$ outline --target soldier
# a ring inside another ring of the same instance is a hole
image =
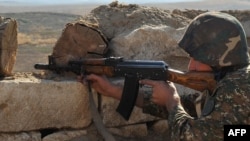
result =
[[[190,24],[183,37],[179,42],[179,46],[183,49],[190,55],[191,59],[188,67],[190,71],[210,71],[214,73],[217,84],[216,89],[212,92],[204,91],[201,95],[205,100],[201,113],[198,117],[194,117],[186,112],[185,108],[181,102],[181,98],[172,82],[167,82],[148,80],[141,80],[141,84],[151,85],[153,89],[150,100],[146,99],[142,94],[139,94],[136,105],[143,108],[151,114],[164,116],[163,110],[157,107],[163,107],[166,111],[170,129],[172,140],[195,140],[199,141],[204,140],[223,140],[223,126],[230,124],[250,124],[250,70],[248,48],[245,33],[243,28],[239,21],[234,16],[219,12],[207,12],[196,17]],[[98,92],[106,96],[112,97],[120,100],[122,93],[122,88],[111,83],[104,77],[103,77],[92,74],[85,77],[92,82],[92,87]]]

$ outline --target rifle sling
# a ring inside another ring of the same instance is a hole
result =
[[[91,113],[93,120],[94,123],[99,133],[101,134],[105,141],[116,141],[113,135],[109,132],[108,132],[103,123],[100,115],[95,104],[92,91],[91,87],[91,83],[89,81],[88,83],[88,88],[89,100]]]

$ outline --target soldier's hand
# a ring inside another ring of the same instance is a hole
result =
[[[141,80],[140,83],[143,84],[152,86],[153,90],[152,99],[151,97],[152,102],[156,103],[158,105],[165,106],[170,110],[175,106],[178,104],[180,104],[180,98],[177,92],[176,88],[172,82],[158,81],[151,80],[145,79],[146,80]]]

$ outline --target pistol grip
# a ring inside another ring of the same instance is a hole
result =
[[[126,75],[125,77],[125,81],[122,96],[120,102],[116,110],[124,119],[128,120],[130,116],[134,106],[135,105],[138,94],[139,86],[139,82],[138,78],[134,75]]]

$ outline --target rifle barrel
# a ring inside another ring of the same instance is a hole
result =
[[[35,64],[34,67],[36,69],[49,70],[49,65],[45,64]]]

